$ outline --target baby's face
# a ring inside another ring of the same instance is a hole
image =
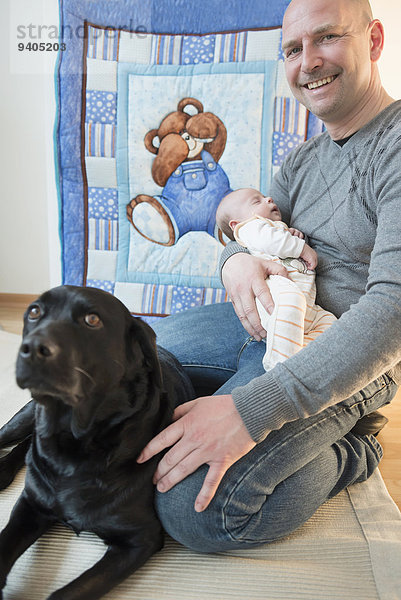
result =
[[[236,208],[237,218],[240,220],[244,220],[256,215],[275,221],[280,221],[282,217],[280,211],[271,197],[264,197],[259,191],[248,189],[238,191],[237,204]]]

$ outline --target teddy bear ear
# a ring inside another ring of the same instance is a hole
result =
[[[198,113],[202,113],[203,111],[203,104],[198,100],[194,98],[188,97],[184,98],[178,103],[177,110],[181,112],[184,112],[184,108],[188,106],[192,106],[196,108]]]
[[[145,146],[151,153],[156,154],[157,154],[159,149],[160,143],[160,139],[158,135],[158,129],[152,129],[145,135],[144,142]],[[156,141],[156,146],[155,144]]]

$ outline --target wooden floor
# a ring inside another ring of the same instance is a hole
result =
[[[378,438],[384,450],[384,456],[381,463],[380,470],[389,492],[401,511],[401,388],[390,405],[380,411],[389,418],[389,422],[378,436]],[[35,297],[0,294],[0,326],[5,330],[9,332],[20,334],[22,330],[22,316],[26,307]]]

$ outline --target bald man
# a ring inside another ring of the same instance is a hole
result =
[[[143,461],[163,449],[168,448],[155,473],[157,511],[167,531],[180,542],[198,551],[218,551],[255,546],[285,536],[306,521],[322,503],[353,483],[366,480],[378,465],[383,451],[373,435],[381,426],[371,427],[370,416],[394,397],[400,380],[401,342],[401,175],[399,165],[401,150],[401,101],[394,101],[381,86],[377,65],[383,46],[383,26],[373,15],[366,0],[292,0],[283,20],[283,46],[287,79],[295,97],[323,121],[328,131],[302,144],[288,156],[273,181],[270,193],[287,223],[306,234],[319,259],[316,275],[318,304],[338,317],[333,326],[293,357],[263,373],[264,334],[255,305],[255,295],[270,313],[273,305],[264,279],[271,274],[285,275],[276,264],[251,256],[233,242],[224,251],[223,281],[233,302],[199,308],[163,320],[155,326],[159,344],[171,350],[188,369],[200,397],[175,409],[174,423],[148,444],[138,460]]]

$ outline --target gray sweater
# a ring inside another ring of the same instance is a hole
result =
[[[283,220],[308,235],[308,242],[318,253],[319,263],[316,271],[317,303],[340,318],[331,328],[297,354],[248,384],[233,391],[235,404],[253,439],[260,442],[271,430],[279,429],[284,423],[311,416],[347,398],[363,388],[371,381],[387,371],[398,384],[401,379],[401,102],[396,101],[350,138],[342,147],[335,143],[326,132],[304,143],[288,156],[273,182],[270,194],[282,212]],[[222,265],[233,253],[245,250],[235,243],[230,243],[223,252]]]

